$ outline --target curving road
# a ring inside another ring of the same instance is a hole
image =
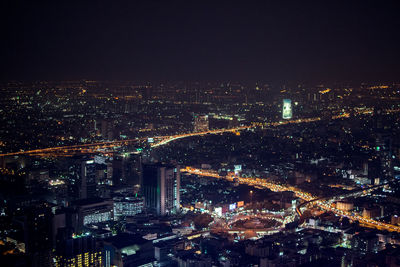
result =
[[[294,192],[296,196],[306,201],[307,204],[312,204],[318,207],[323,210],[330,211],[341,217],[346,217],[353,221],[358,221],[360,225],[381,230],[385,230],[389,231],[400,232],[400,227],[390,224],[381,222],[376,220],[365,218],[357,214],[344,211],[336,209],[333,205],[323,198],[319,198],[312,195],[297,188],[290,186],[288,186],[272,183],[259,178],[249,178],[235,177],[234,175],[230,174],[226,176],[220,176],[217,172],[209,170],[204,170],[196,168],[190,167],[185,168],[180,171],[201,176],[212,177],[219,179],[225,179],[232,182],[234,178],[238,178],[239,182],[245,184],[253,186],[258,186],[270,189],[272,191],[280,192],[285,191],[289,191]],[[363,190],[372,190],[380,187],[385,185],[381,185],[368,188]],[[298,206],[297,212],[301,214]]]
[[[169,143],[175,140],[195,136],[201,136],[211,134],[219,134],[231,132],[233,133],[249,129],[260,127],[260,125],[252,124],[254,125],[236,127],[236,128],[212,130],[201,132],[194,132],[175,135],[163,136],[147,137],[123,140],[102,142],[67,146],[62,146],[39,149],[6,153],[0,154],[0,157],[15,156],[21,155],[40,156],[54,157],[61,156],[71,156],[77,154],[110,153],[113,151],[102,151],[102,150],[141,142],[146,141],[150,138],[153,138],[156,142],[151,144],[151,147],[155,148]],[[262,125],[262,127],[275,127],[290,124],[308,123],[321,120],[320,116],[313,118],[308,118],[269,123]],[[334,119],[346,117],[348,115],[342,115],[331,117]]]
[[[123,140],[85,144],[66,146],[53,147],[23,151],[4,153],[0,154],[0,157],[23,155],[55,157],[60,156],[71,156],[77,154],[88,154],[113,152],[111,151],[102,151],[102,149],[109,148],[113,148],[124,145],[145,141],[150,137],[145,137],[143,138],[139,138]],[[237,132],[242,130],[260,127],[275,127],[290,124],[297,124],[314,122],[322,120],[320,117],[315,117],[311,118],[307,118],[292,120],[288,120],[277,122],[254,124],[247,126],[242,126],[235,128],[227,129],[211,130],[203,132],[198,132],[165,136],[156,136],[152,138],[158,142],[151,144],[152,147],[158,147],[169,143],[175,140],[193,136],[200,136],[210,134],[219,134],[229,132]],[[344,112],[342,113],[331,117],[332,120],[346,118],[350,118],[350,112]],[[386,109],[386,114],[399,113],[400,109]],[[371,115],[371,112],[357,112],[358,115]]]

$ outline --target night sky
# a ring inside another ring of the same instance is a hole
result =
[[[399,1],[243,1],[239,2],[229,1],[85,1],[55,0],[49,1],[31,0],[27,1],[3,0],[0,5],[1,25],[0,79],[4,81],[14,79],[23,80],[95,79],[108,80],[222,80],[251,81],[255,80],[274,81],[400,81],[400,5]]]

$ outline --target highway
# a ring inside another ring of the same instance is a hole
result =
[[[168,136],[162,137],[160,142],[151,144],[151,147],[156,147],[160,146],[165,145],[175,140],[195,136],[201,136],[209,134],[220,134],[230,132],[234,133],[243,130],[254,128],[253,126],[242,126],[240,127],[233,128],[227,129],[222,129],[205,131],[201,132],[197,132],[182,134],[178,135]]]
[[[15,156],[22,155],[53,156],[57,156],[59,153],[60,155],[67,154],[72,154],[80,152],[88,154],[94,153],[98,153],[102,149],[109,148],[113,148],[119,146],[127,145],[138,142],[143,141],[148,139],[146,138],[142,138],[140,139],[136,139],[113,141],[84,144],[67,146],[51,147],[47,148],[15,152],[0,154],[0,157]]]
[[[113,153],[112,148],[143,142],[147,142],[148,139],[152,139],[156,142],[149,144],[153,148],[165,145],[175,140],[196,136],[202,136],[212,134],[235,133],[244,130],[256,128],[259,126],[255,125],[251,125],[249,126],[242,126],[233,128],[212,130],[200,132],[193,132],[175,135],[161,136],[147,137],[131,139],[112,141],[100,142],[85,144],[66,146],[51,147],[47,148],[13,152],[0,154],[1,157],[24,155],[32,156],[51,157],[55,157],[72,156],[78,154],[112,153]],[[320,120],[318,116],[317,118],[309,118],[270,123],[266,124],[267,127],[273,127],[290,124],[294,124],[312,122]],[[104,150],[109,149],[111,150]]]
[[[102,142],[86,144],[54,147],[39,149],[6,153],[0,154],[0,157],[15,156],[21,155],[50,156],[67,156],[77,154],[88,154],[99,153],[112,152],[110,151],[101,151],[108,148],[113,148],[121,146],[143,142],[147,142],[150,137],[145,137],[143,138],[131,139],[123,140]],[[200,136],[210,134],[220,134],[230,132],[234,133],[243,130],[247,129],[254,128],[253,126],[243,126],[229,129],[210,130],[203,132],[197,132],[174,135],[166,136],[159,136],[151,137],[155,142],[150,144],[152,148],[168,144],[170,142],[179,139],[195,136]]]
[[[358,189],[352,190],[350,192],[346,192],[345,194],[327,197],[322,197],[313,199],[309,201],[304,202],[300,204],[296,207],[296,211],[301,218],[302,215],[301,208],[313,202],[320,201],[332,201],[336,199],[342,199],[356,195],[362,193],[360,194],[364,195],[376,189],[383,187],[389,183],[384,183],[384,184],[372,186],[371,187]]]
[[[318,207],[323,210],[332,212],[337,215],[342,217],[346,217],[353,221],[357,221],[363,226],[380,230],[385,230],[389,231],[400,232],[400,227],[391,224],[385,223],[375,220],[366,218],[356,213],[352,212],[348,212],[337,209],[331,204],[327,198],[319,198],[292,186],[286,186],[274,183],[269,182],[259,178],[248,178],[236,177],[232,174],[228,174],[227,176],[221,176],[216,172],[211,170],[207,170],[199,169],[191,167],[186,167],[180,171],[201,176],[217,178],[218,179],[225,179],[233,182],[233,178],[238,178],[239,182],[245,184],[267,188],[271,190],[276,192],[289,191],[294,192],[296,196],[308,202],[307,204],[311,204]],[[368,188],[363,190],[372,190],[378,188],[379,186]],[[297,213],[302,214],[298,207]],[[338,196],[333,197],[337,198]]]
[[[0,154],[1,157],[24,155],[46,157],[55,157],[72,156],[78,154],[90,154],[101,153],[105,154],[114,152],[112,149],[121,146],[143,142],[145,142],[151,137],[155,142],[149,145],[154,148],[165,145],[175,140],[195,136],[200,136],[210,134],[220,134],[230,132],[234,133],[242,130],[258,128],[259,127],[276,127],[291,124],[297,124],[314,122],[322,120],[320,117],[313,117],[311,118],[306,118],[291,120],[286,120],[277,122],[254,124],[246,126],[242,126],[234,128],[226,129],[211,130],[202,132],[194,132],[174,135],[164,136],[147,137],[131,139],[83,144],[67,146],[62,146],[14,152]],[[342,112],[341,114],[331,116],[332,120],[351,117],[349,112]],[[400,109],[387,109],[385,114],[399,113]],[[354,114],[361,115],[371,115],[372,113],[368,110],[367,112],[363,111],[357,112]],[[105,149],[109,149],[111,150],[103,150]]]
[[[46,157],[66,157],[81,154],[90,154],[101,153],[105,154],[110,153],[114,153],[113,148],[143,142],[147,142],[148,139],[153,139],[155,142],[149,145],[154,148],[165,145],[175,140],[195,136],[201,136],[211,134],[235,133],[243,130],[252,129],[260,127],[276,127],[291,124],[297,124],[314,122],[322,120],[320,117],[313,117],[311,118],[305,118],[260,124],[255,123],[255,124],[233,128],[212,130],[201,132],[193,132],[174,135],[162,136],[146,137],[131,139],[111,141],[100,142],[67,146],[61,146],[38,149],[5,153],[0,154],[1,157],[24,155]],[[331,117],[332,120],[346,118],[350,117],[350,113],[346,112]],[[387,113],[391,113],[400,112],[400,108],[399,110],[388,110]]]

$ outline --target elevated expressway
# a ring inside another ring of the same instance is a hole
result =
[[[0,154],[0,158],[11,156],[17,156],[22,155],[44,157],[65,157],[83,154],[92,154],[101,153],[105,154],[109,153],[113,153],[115,148],[131,145],[140,144],[149,140],[147,139],[153,139],[155,143],[149,143],[152,148],[160,147],[173,141],[189,137],[198,136],[202,136],[212,134],[235,133],[244,130],[253,129],[259,127],[259,125],[251,125],[249,126],[242,126],[233,128],[212,130],[200,132],[195,132],[172,135],[164,136],[145,137],[139,138],[122,140],[101,142],[92,143],[67,146],[61,146],[30,150],[5,153]],[[310,118],[293,120],[289,120],[281,122],[266,123],[264,127],[274,127],[282,125],[302,123],[312,122],[321,120],[318,116],[317,118]]]
[[[246,126],[242,126],[234,128],[226,129],[211,130],[202,132],[195,132],[165,136],[145,137],[139,138],[95,143],[53,147],[38,149],[5,153],[0,154],[0,159],[9,156],[16,156],[21,155],[45,157],[64,157],[82,154],[113,153],[115,148],[135,144],[140,144],[140,142],[145,142],[151,137],[155,142],[149,145],[154,148],[165,145],[175,140],[195,136],[201,136],[209,134],[220,134],[230,132],[237,132],[242,130],[258,128],[259,127],[274,127],[291,124],[299,124],[320,121],[322,117],[313,117],[309,118],[306,118],[259,124],[254,124]],[[331,116],[332,121],[333,120],[351,117],[349,112],[345,112],[338,115]],[[385,111],[388,114],[400,112],[400,109],[388,110]],[[366,112],[358,112],[358,114],[371,115],[370,111]]]
[[[231,132],[234,133],[243,130],[247,129],[254,128],[253,126],[242,126],[240,127],[226,129],[212,130],[201,132],[188,133],[175,135],[163,136],[147,137],[114,141],[101,142],[86,144],[75,145],[67,146],[51,147],[47,148],[22,151],[7,153],[0,154],[0,158],[1,157],[24,155],[32,156],[55,157],[71,156],[79,154],[112,153],[114,148],[136,144],[140,144],[142,142],[147,142],[149,138],[154,140],[154,143],[150,143],[150,146],[154,148],[160,146],[165,145],[175,140],[195,136],[201,136],[209,134],[219,134]]]

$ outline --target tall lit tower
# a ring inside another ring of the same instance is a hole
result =
[[[96,166],[94,162],[94,160],[83,160],[81,163],[80,187],[79,194],[79,198],[83,199],[88,198],[92,198],[97,196],[96,185]]]
[[[289,99],[283,99],[283,103],[282,116],[283,119],[291,119],[292,117],[292,107],[291,100]]]
[[[143,166],[143,177],[141,189],[145,200],[146,208],[158,215],[176,214],[180,209],[180,171],[179,166],[160,164],[147,164]]]

